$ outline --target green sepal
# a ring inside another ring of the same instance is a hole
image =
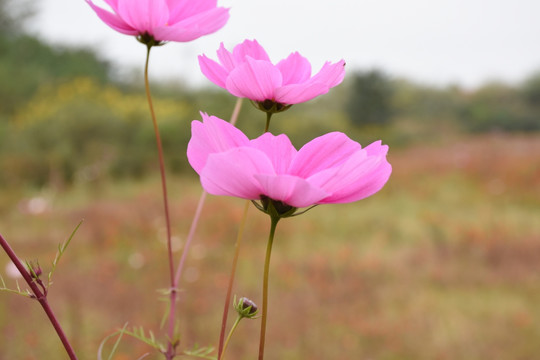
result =
[[[276,102],[272,100],[266,99],[268,100],[260,101],[255,101],[251,100],[251,103],[258,109],[264,112],[273,114],[283,112],[289,109],[292,105],[293,104],[289,104],[289,105]]]

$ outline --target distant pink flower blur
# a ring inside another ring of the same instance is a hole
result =
[[[238,97],[246,98],[259,103],[267,102],[267,106],[274,104],[289,105],[304,102],[326,93],[333,87],[341,83],[344,77],[344,68],[345,62],[342,60],[336,63],[326,62],[318,73],[312,76],[311,63],[297,52],[292,53],[285,59],[274,65],[265,51],[256,40],[246,40],[234,48],[232,53],[227,50],[222,43],[217,53],[219,62],[210,59],[205,55],[199,56],[199,62],[202,72],[209,80]]]
[[[224,26],[229,17],[228,9],[217,7],[217,0],[103,0],[112,8],[111,12],[97,6],[90,0],[86,0],[100,18],[113,29],[121,33],[144,38],[150,37],[157,43],[165,41],[187,42],[215,32]]]
[[[317,138],[304,145],[300,150],[296,150],[287,136],[283,134],[275,136],[268,132],[251,141],[239,130],[230,124],[216,117],[202,114],[203,121],[192,121],[192,137],[188,145],[187,153],[190,164],[199,175],[204,189],[211,194],[232,196],[253,200],[261,200],[264,196],[297,208],[316,204],[345,203],[352,202],[371,196],[382,188],[390,176],[392,168],[385,158],[389,147],[378,141],[364,148],[341,132],[332,132]]]

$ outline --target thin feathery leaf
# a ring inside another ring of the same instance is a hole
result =
[[[127,322],[123,328],[111,334],[104,339],[100,345],[98,351],[98,360],[103,360],[102,352],[105,344],[108,340],[117,335],[120,334],[120,335],[113,347],[112,351],[107,360],[111,360],[123,335],[127,335],[132,337],[144,343],[161,352],[165,351],[165,346],[157,341],[154,336],[153,332],[149,331],[149,336],[146,335],[143,327],[134,327],[131,331],[127,329]],[[150,354],[145,354],[139,359],[142,359]]]
[[[54,272],[55,271],[59,261],[76,233],[82,224],[84,220],[81,220],[75,228],[67,240],[63,243],[58,245],[58,251],[52,263],[52,267],[51,270],[48,275],[48,280],[47,289],[52,283],[52,276]]]
[[[120,339],[124,331],[128,324],[127,322],[122,329],[114,332],[103,339],[103,340],[98,348],[97,360],[103,360],[103,358],[102,354],[103,348],[108,340],[117,335],[120,334],[120,338],[119,336]],[[112,352],[109,356],[109,360],[113,354]]]
[[[134,328],[133,331],[125,330],[124,333],[135,338],[160,351],[165,351],[165,347],[162,344],[155,340],[155,338],[152,332],[150,331],[148,337],[146,334],[143,327],[141,326],[138,328]]]
[[[35,271],[33,265],[32,267],[32,263],[26,260],[24,260],[24,262],[26,266],[27,271],[28,271],[33,279],[36,279],[37,277],[37,275]]]
[[[194,357],[211,360],[215,360],[218,358],[215,356],[210,356],[211,353],[214,352],[215,348],[213,347],[205,347],[199,348],[198,345],[194,345],[196,346],[191,350],[184,350],[182,355],[180,356],[185,356]]]
[[[120,334],[113,347],[110,354],[109,355],[108,360],[112,360],[113,355],[115,354],[119,345],[124,334],[124,332],[128,324],[129,323],[125,323],[125,324],[121,331],[120,329]]]
[[[171,303],[169,298],[167,297],[168,298],[163,298],[163,301],[167,302],[166,310],[164,313],[160,323],[160,329],[164,329],[163,328],[169,316],[171,308]]]
[[[17,290],[12,289],[8,288],[2,276],[0,274],[0,280],[2,284],[0,287],[0,291],[11,293],[27,297],[32,297],[29,295],[31,295],[28,290],[24,291],[21,290],[19,285],[18,282],[16,282],[17,286]]]

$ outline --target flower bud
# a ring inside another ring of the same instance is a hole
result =
[[[238,301],[237,303],[236,301],[236,297],[233,303],[233,305],[236,311],[238,312],[239,316],[247,318],[253,318],[257,315],[258,311],[258,308],[256,304],[251,300],[245,297],[241,297]]]
[[[42,270],[37,261],[35,263],[33,262],[28,262],[27,265],[29,271],[32,278],[38,280],[41,274],[42,274]]]

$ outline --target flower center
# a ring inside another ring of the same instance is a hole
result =
[[[265,195],[261,195],[260,197],[263,211],[269,214],[272,213],[276,215],[281,218],[282,217],[286,217],[291,216],[298,209],[294,207],[283,202],[278,200],[274,200]]]
[[[147,32],[143,33],[145,34],[139,34],[136,38],[139,42],[148,46],[160,46],[164,44],[165,44],[165,42],[157,40],[152,35]]]
[[[288,105],[276,102],[273,100],[267,99],[263,101],[252,101],[252,104],[258,109],[268,113],[277,113],[285,111],[289,109],[292,105]]]

